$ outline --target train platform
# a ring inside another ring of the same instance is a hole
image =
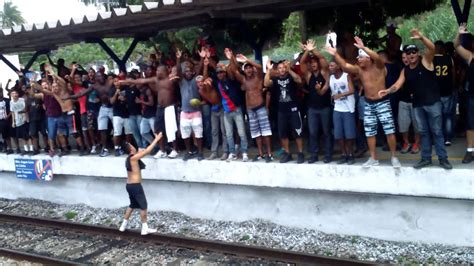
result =
[[[315,229],[329,233],[367,236],[386,240],[405,241],[415,241],[463,246],[474,246],[474,164],[461,164],[464,143],[456,142],[448,149],[454,169],[445,170],[437,166],[437,159],[433,157],[433,166],[416,171],[411,165],[419,159],[419,154],[400,155],[402,169],[395,169],[390,165],[388,152],[379,151],[381,165],[366,170],[360,166],[367,158],[358,159],[356,165],[339,165],[335,162],[327,164],[320,162],[312,164],[250,162],[209,160],[155,159],[150,156],[143,159],[147,167],[143,172],[144,186],[148,199],[150,210],[177,211],[193,217],[220,220],[243,221],[250,219],[264,219],[281,225]],[[15,159],[19,156],[0,154],[1,197],[13,199],[27,197],[69,204],[83,203],[94,207],[119,208],[128,205],[128,197],[124,187],[126,175],[124,164],[125,156],[118,157],[112,156],[105,157],[72,155],[52,158],[52,165],[55,176],[52,182],[36,182],[15,177]],[[44,155],[22,157],[36,159],[51,159]]]

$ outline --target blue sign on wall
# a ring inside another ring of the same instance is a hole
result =
[[[48,181],[52,181],[53,179],[52,163],[51,160],[46,160],[24,159],[20,159],[16,158],[15,161],[15,169],[17,178],[30,179],[35,180]]]

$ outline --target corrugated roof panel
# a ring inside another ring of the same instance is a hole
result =
[[[140,12],[142,11],[143,7],[142,5],[130,5],[128,6],[128,10],[127,12],[135,13]]]
[[[94,14],[90,15],[85,15],[85,18],[87,22],[91,22],[96,21],[99,15],[100,14]]]
[[[86,17],[73,17],[71,20],[70,24],[72,25],[76,24],[80,24],[84,22],[84,18]]]
[[[58,20],[60,26],[69,26],[71,21],[71,19],[62,19]]]
[[[10,35],[12,31],[12,29],[10,28],[5,28],[7,29],[2,29],[2,33],[5,35]]]
[[[107,19],[112,17],[112,12],[100,12],[99,15],[99,19]]]
[[[22,30],[22,26],[20,25],[16,25],[12,27],[13,32],[16,33],[23,31]]]
[[[157,8],[158,6],[158,2],[144,2],[143,7],[144,5],[144,10],[148,10]]]
[[[29,24],[23,24],[22,27],[22,31],[31,31],[33,29],[33,25]]]
[[[112,17],[123,16],[127,13],[127,8],[113,8],[112,15]]]

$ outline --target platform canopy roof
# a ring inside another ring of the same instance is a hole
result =
[[[363,2],[368,2],[368,0],[160,0],[156,2],[146,2],[142,5],[131,5],[126,8],[115,8],[110,12],[104,12],[71,19],[17,26],[0,30],[0,54],[57,49],[57,47],[89,40],[107,38],[136,37],[149,37],[161,31],[183,28],[193,26],[199,26],[210,22],[214,19],[223,18],[262,19],[287,16],[290,12],[298,10],[305,10]]]

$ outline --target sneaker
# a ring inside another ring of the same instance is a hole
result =
[[[167,156],[166,152],[164,152],[160,150],[154,155],[154,157],[155,159],[166,158]]]
[[[217,154],[214,152],[210,153],[212,154],[206,159],[209,160],[213,160],[217,158]]]
[[[83,156],[87,154],[86,153],[85,149],[81,148],[79,148],[79,156]]]
[[[23,152],[21,150],[17,148],[15,152],[16,154],[20,154]]]
[[[464,157],[462,161],[463,164],[471,163],[473,160],[473,152],[466,152]]]
[[[192,158],[193,155],[190,153],[186,153],[183,158],[183,161],[186,161]]]
[[[452,144],[452,142],[448,140],[446,141],[445,142],[445,146],[451,146]]]
[[[430,165],[432,164],[432,161],[429,159],[421,159],[420,161],[416,163],[413,167],[416,169],[420,169]]]
[[[451,170],[453,167],[452,166],[447,159],[440,159],[439,162],[440,166],[444,169],[447,170]]]
[[[252,160],[252,162],[257,162],[263,159],[263,157],[261,155],[257,154]]]
[[[407,143],[404,143],[400,152],[403,154],[405,154],[409,152],[411,147],[411,144]]]
[[[173,159],[177,157],[178,155],[178,151],[177,153],[174,149],[168,154],[168,158]]]
[[[310,159],[308,161],[309,165],[310,164],[317,162],[319,159],[317,154],[313,153],[310,157]]]
[[[292,160],[292,155],[289,153],[284,152],[281,159],[280,158],[280,163],[286,163]]]
[[[347,155],[347,164],[349,165],[353,165],[355,163],[355,159],[353,155],[349,155],[348,157]]]
[[[107,149],[103,149],[99,156],[101,157],[105,157],[109,155],[109,153]]]
[[[36,149],[32,152],[32,155],[36,155],[40,154],[40,151]]]
[[[54,150],[52,149],[51,148],[48,152],[48,154],[50,157],[54,157],[56,155]]]
[[[415,154],[419,153],[420,150],[417,144],[416,143],[414,144],[413,145],[411,150],[411,154]]]
[[[124,220],[119,228],[120,233],[121,232],[123,232],[127,229],[128,223],[128,222]]]
[[[203,154],[201,153],[197,153],[197,159],[198,161],[202,161],[204,158]]]
[[[323,163],[327,164],[331,162],[332,162],[332,158],[329,157],[325,157],[325,160],[324,158]]]
[[[220,157],[220,161],[221,159],[222,161],[227,159],[229,155],[228,153],[222,153],[224,154]]]
[[[361,166],[364,168],[369,168],[373,166],[377,166],[379,165],[379,161],[377,160],[372,159],[372,157],[371,157]]]
[[[297,164],[301,164],[304,163],[305,159],[304,153],[300,152],[299,154],[298,152],[297,159]]]
[[[235,154],[231,153],[230,153],[227,158],[226,161],[229,162],[234,161],[238,158],[237,157]]]
[[[141,235],[146,235],[150,234],[158,232],[157,231],[157,229],[146,228],[142,228],[141,233]]]
[[[265,161],[266,163],[270,163],[270,162],[274,161],[274,157],[271,155],[266,155],[265,157]]]
[[[391,163],[393,167],[394,168],[398,169],[401,168],[401,164],[398,158],[396,157],[392,157],[391,159]]]
[[[244,162],[248,162],[249,161],[248,154],[246,153],[242,153],[242,161]]]
[[[340,159],[340,160],[337,161],[337,164],[344,164],[348,162],[348,157],[346,155],[342,155]]]
[[[6,152],[7,155],[12,154],[14,153],[12,149],[7,149]]]
[[[97,150],[95,149],[97,149],[96,145],[93,145],[90,151],[90,154],[97,154]]]
[[[115,151],[114,152],[116,157],[120,156],[121,155],[120,152],[121,149],[115,149]]]

